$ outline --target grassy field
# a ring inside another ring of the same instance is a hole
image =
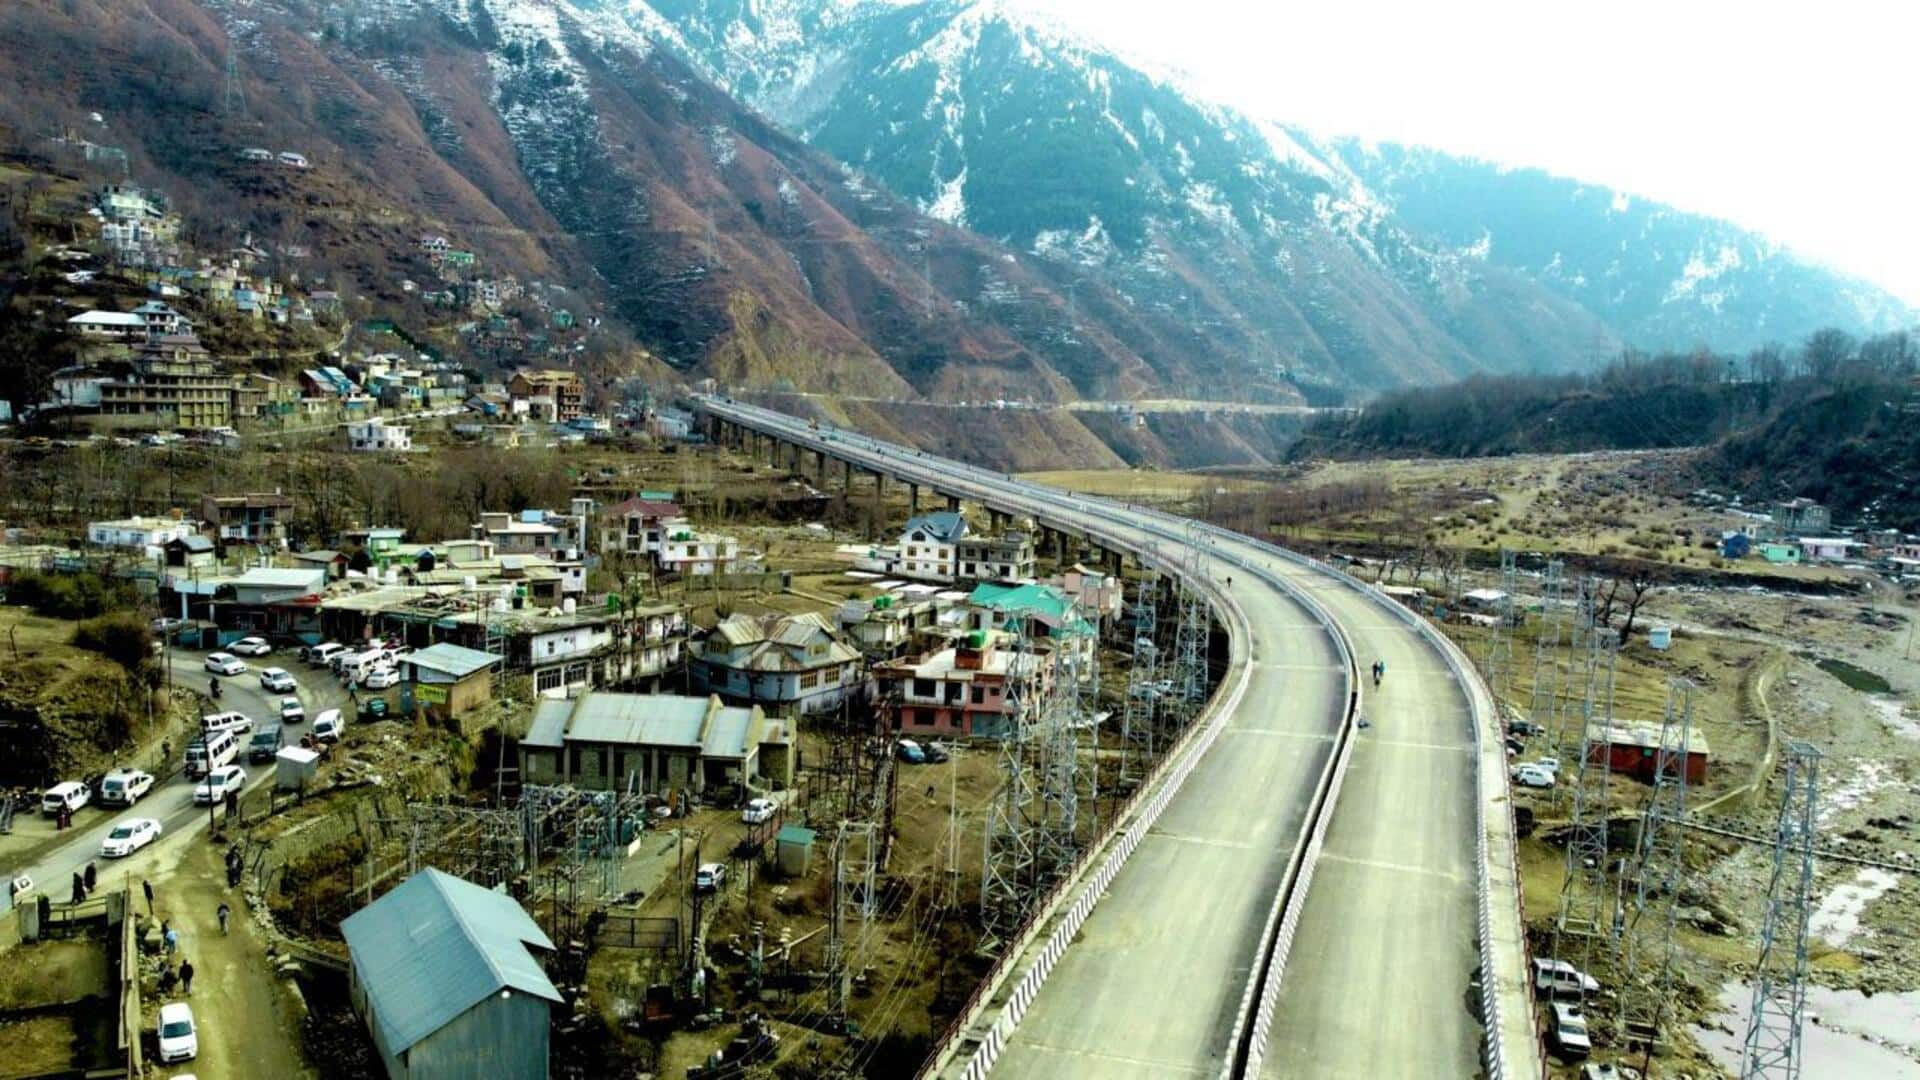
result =
[[[1262,481],[1191,473],[1161,472],[1150,470],[1064,470],[1022,474],[1022,479],[1090,494],[1158,501],[1187,500],[1209,492],[1256,492],[1268,486]]]

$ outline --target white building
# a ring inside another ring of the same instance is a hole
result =
[[[660,543],[657,559],[662,569],[684,575],[699,576],[734,570],[739,558],[738,540],[730,536],[689,530],[671,531]]]
[[[89,523],[88,542],[97,546],[130,548],[149,553],[176,539],[185,539],[198,533],[192,523],[177,518],[133,517],[133,518]]]
[[[68,319],[66,324],[70,331],[88,337],[125,340],[144,335],[147,322],[138,314],[92,310]]]
[[[353,451],[368,452],[403,452],[413,450],[410,431],[406,426],[390,424],[380,418],[346,425],[348,448]]]
[[[908,522],[898,542],[899,561],[894,572],[916,578],[949,582],[954,579],[959,544],[969,531],[964,516],[952,511],[942,511],[915,517]]]

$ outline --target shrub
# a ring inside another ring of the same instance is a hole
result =
[[[150,635],[147,626],[139,615],[132,612],[121,611],[95,616],[80,623],[75,629],[72,640],[74,646],[102,654],[128,672],[138,672],[151,656]]]
[[[93,573],[57,574],[30,572],[16,576],[7,591],[10,602],[24,605],[45,616],[67,619],[88,619],[116,609],[132,607],[138,602],[129,585]]]

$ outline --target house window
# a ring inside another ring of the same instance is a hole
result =
[[[918,697],[932,697],[936,693],[934,681],[930,679],[916,678],[913,683],[913,694]]]
[[[985,696],[984,688],[978,685],[974,685],[971,691],[971,702],[974,704],[983,704]]]
[[[799,678],[799,685],[801,689],[810,689],[819,685],[820,671],[814,670],[802,673]]]
[[[558,689],[563,686],[563,669],[557,666],[541,670],[536,673],[536,689],[540,692]]]

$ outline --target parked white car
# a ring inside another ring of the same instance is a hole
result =
[[[330,709],[322,712],[315,719],[311,729],[311,735],[316,741],[333,743],[339,741],[344,732],[345,718],[339,709]]]
[[[1591,1051],[1591,1042],[1585,1017],[1576,1005],[1556,1002],[1550,1006],[1548,1041],[1561,1058],[1568,1060],[1586,1058]]]
[[[245,673],[248,669],[248,665],[236,656],[225,652],[216,652],[205,657],[204,666],[206,670],[216,675],[232,676]]]
[[[380,690],[390,688],[397,685],[399,681],[399,674],[396,668],[389,664],[383,664],[369,670],[363,681],[362,686],[370,690]]]
[[[163,1064],[189,1060],[197,1056],[197,1027],[189,1005],[182,1002],[175,1002],[161,1006],[158,1022],[158,1056]]]
[[[279,707],[279,713],[280,721],[282,725],[304,722],[306,718],[304,706],[296,697],[286,697],[281,700]]]
[[[152,775],[140,770],[121,768],[109,772],[103,779],[101,785],[101,800],[103,804],[122,806],[132,806],[151,789],[155,781]]]
[[[265,638],[250,636],[237,640],[228,646],[229,651],[242,655],[257,657],[267,655],[272,652],[272,646]]]
[[[1536,989],[1551,997],[1560,994],[1575,996],[1599,992],[1600,987],[1598,980],[1580,970],[1570,963],[1562,960],[1546,958],[1535,958],[1532,962]]]
[[[114,858],[128,856],[161,836],[161,826],[157,820],[149,818],[134,818],[121,821],[114,826],[103,840],[101,851],[103,857]]]
[[[772,819],[778,811],[778,805],[774,800],[767,798],[754,798],[748,802],[741,812],[741,821],[750,824],[756,824],[763,823]]]
[[[54,785],[44,791],[41,805],[42,813],[49,817],[57,817],[63,809],[69,813],[77,812],[91,801],[91,791],[86,784],[76,781],[64,781]]]
[[[260,683],[263,689],[275,693],[291,693],[297,691],[297,685],[291,674],[282,668],[273,667],[264,669],[260,672]]]
[[[322,644],[305,647],[301,650],[301,656],[310,666],[321,667],[329,667],[332,657],[346,651],[344,646],[337,643],[328,642]]]
[[[193,797],[195,805],[207,805],[223,801],[229,792],[237,793],[243,789],[247,779],[245,771],[238,766],[226,765],[214,769],[194,788]]]
[[[1512,772],[1512,780],[1521,786],[1545,789],[1555,787],[1556,777],[1553,771],[1536,763],[1528,763],[1516,767]]]

